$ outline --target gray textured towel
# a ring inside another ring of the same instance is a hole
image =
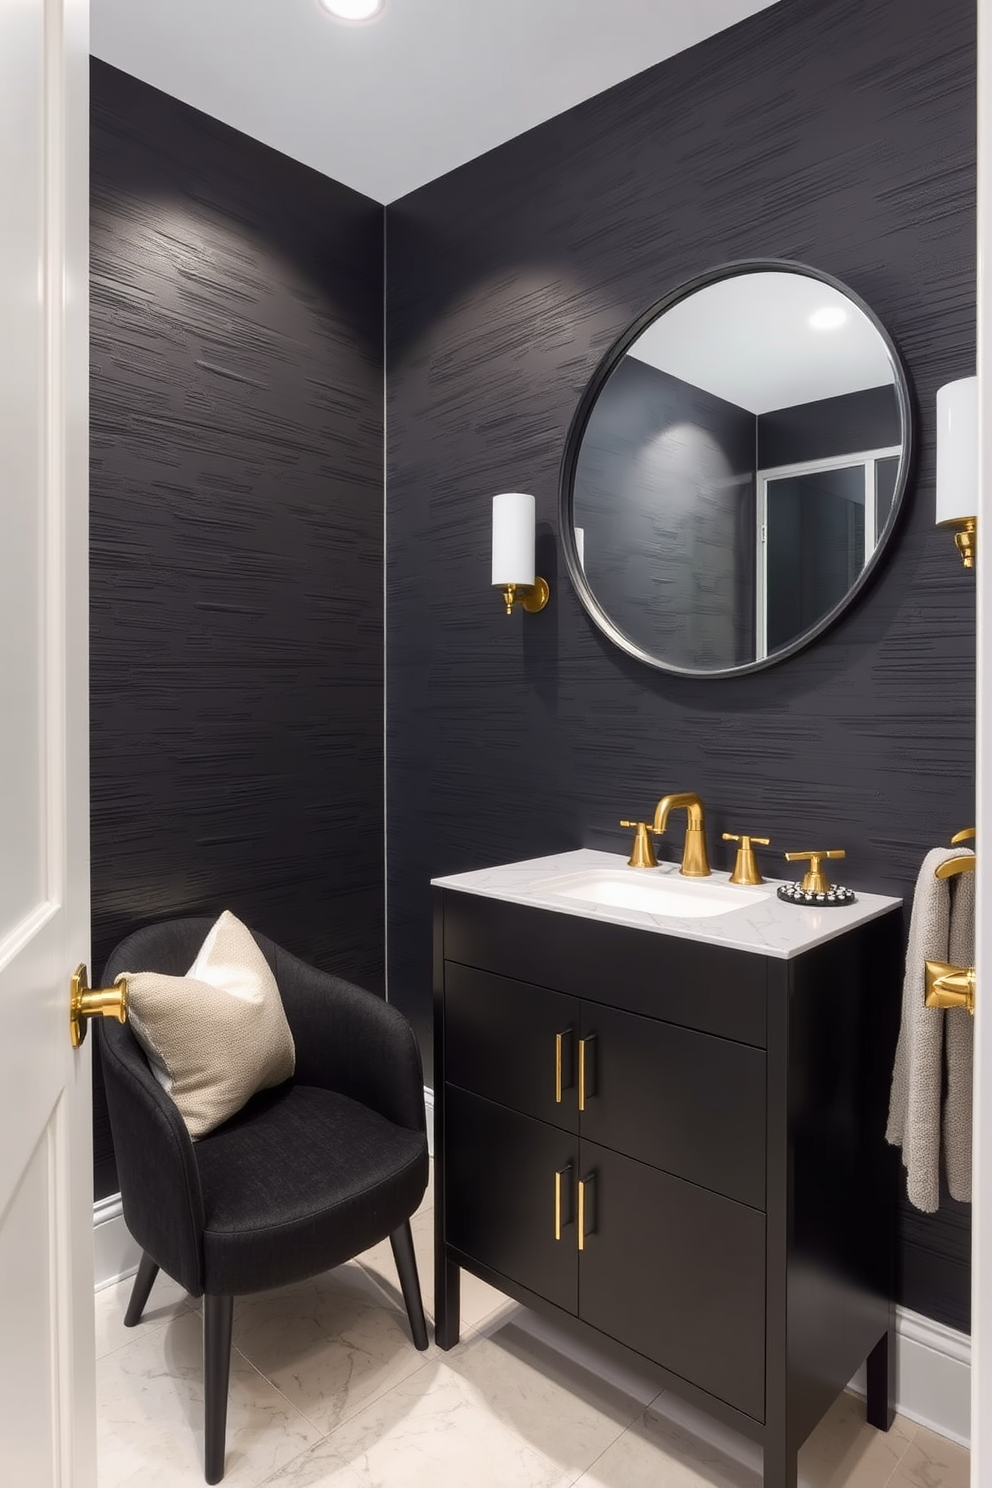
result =
[[[950,1192],[955,1199],[971,1200],[972,1073],[973,1021],[965,1010],[944,1011],[925,1008],[925,961],[934,959],[968,967],[974,963],[974,875],[968,873],[947,881],[934,878],[936,867],[965,850],[958,847],[932,849],[923,861],[914,894],[903,990],[902,1020],[892,1079],[887,1141],[902,1148],[909,1200],[923,1212],[935,1213],[939,1204],[939,1164],[942,1147]],[[945,1055],[947,1070],[946,1102],[941,1110]]]

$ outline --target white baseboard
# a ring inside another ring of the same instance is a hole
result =
[[[94,1277],[96,1290],[112,1285],[136,1272],[141,1256],[141,1250],[128,1231],[123,1220],[120,1194],[116,1194],[99,1201],[94,1206]]]
[[[896,1373],[896,1408],[903,1415],[965,1446],[970,1446],[970,1405],[971,1337],[906,1309],[897,1308]],[[140,1259],[140,1250],[123,1223],[120,1195],[114,1195],[94,1205],[95,1288],[101,1289],[134,1274]],[[434,1154],[434,1090],[424,1087],[429,1151]],[[851,1388],[864,1395],[863,1370],[851,1383]]]
[[[424,1091],[427,1137],[430,1156],[434,1157],[434,1093],[432,1088],[425,1086]]]
[[[970,1447],[971,1340],[969,1336],[906,1309],[896,1308],[896,1402],[899,1413],[966,1447]],[[860,1371],[850,1385],[857,1393],[865,1394],[864,1373]]]

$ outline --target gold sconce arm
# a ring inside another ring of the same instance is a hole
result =
[[[548,583],[538,575],[532,585],[509,584],[503,588],[502,593],[507,615],[512,614],[514,604],[519,603],[522,609],[528,613],[540,613],[549,602],[550,592]]]
[[[70,1040],[73,1048],[79,1048],[85,1040],[88,1019],[96,1016],[113,1017],[123,1024],[127,1021],[128,1009],[127,982],[124,977],[119,978],[113,987],[104,989],[92,989],[88,987],[86,966],[80,963],[71,979],[70,994]]]
[[[965,1008],[969,1014],[974,1015],[976,974],[974,967],[964,968],[945,963],[926,961],[926,979],[925,1006],[934,1009]]]

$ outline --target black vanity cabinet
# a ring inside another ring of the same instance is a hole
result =
[[[862,1363],[869,1359],[869,1419],[883,1428],[891,1423],[889,1362],[896,1164],[884,1143],[885,1106],[898,1009],[899,915],[890,911],[788,961],[444,888],[435,890],[436,1332],[442,1349],[458,1342],[458,1273],[464,1267],[518,1300],[559,1317],[586,1339],[606,1336],[660,1366],[674,1389],[764,1444],[768,1488],[795,1485],[797,1448]]]

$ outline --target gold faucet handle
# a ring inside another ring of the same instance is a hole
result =
[[[649,835],[652,829],[650,825],[644,822],[622,819],[619,824],[624,828],[635,828],[635,837],[631,855],[628,861],[628,866],[639,868],[657,867],[658,863],[653,844]]]
[[[739,843],[734,870],[729,880],[731,884],[746,885],[756,885],[764,882],[754,854],[752,844],[756,843],[763,846],[770,845],[770,838],[745,834],[732,834],[724,831],[722,838],[726,841],[734,841]]]
[[[815,893],[828,893],[831,887],[830,882],[820,866],[823,859],[842,859],[846,857],[845,849],[787,853],[783,855],[788,862],[809,861],[809,869],[802,879],[801,888],[804,892]]]
[[[950,840],[951,845],[955,845],[967,840],[976,838],[976,829],[973,827],[961,830],[952,836]]]

